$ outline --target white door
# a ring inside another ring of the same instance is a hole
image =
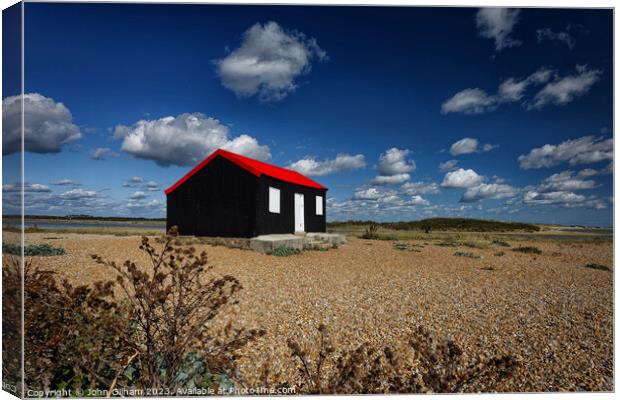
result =
[[[295,232],[305,232],[304,217],[304,194],[295,193],[294,196],[295,221]]]

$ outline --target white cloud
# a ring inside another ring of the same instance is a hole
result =
[[[558,145],[546,144],[539,148],[532,149],[528,154],[519,156],[518,160],[521,168],[526,169],[534,169],[554,166],[568,161],[571,165],[593,163],[601,161],[613,160],[613,138],[605,139],[601,137],[585,136],[577,139],[567,140]]]
[[[473,138],[464,138],[454,143],[453,143],[450,149],[450,155],[454,156],[473,153],[477,151],[479,143],[477,139]]]
[[[442,187],[453,188],[467,188],[478,185],[483,181],[483,177],[479,175],[472,169],[467,169],[459,168],[459,169],[449,172],[445,175],[444,179],[441,185]]]
[[[60,186],[79,186],[80,184],[79,182],[69,179],[62,179],[60,180],[59,180],[52,182],[53,185]]]
[[[129,214],[134,215],[159,216],[165,215],[165,205],[161,200],[157,199],[129,199],[123,206],[124,210],[125,208]]]
[[[384,193],[379,190],[379,189],[372,187],[365,189],[357,189],[354,195],[354,199],[361,200],[376,200],[384,196]],[[391,191],[390,194],[392,194]]]
[[[480,114],[485,112],[494,110],[498,104],[496,97],[488,95],[485,91],[477,88],[468,88],[457,93],[452,97],[444,102],[441,107],[441,114],[456,113],[462,113],[472,115]]]
[[[476,15],[476,23],[479,35],[485,38],[493,39],[495,42],[495,49],[499,51],[505,48],[519,46],[521,42],[512,38],[511,35],[514,27],[518,21],[520,12],[518,9],[500,8],[481,8]]]
[[[498,88],[498,102],[512,102],[521,100],[529,87],[542,84],[548,81],[552,77],[553,71],[544,67],[542,67],[524,79],[510,78],[507,79],[500,84]]]
[[[545,193],[541,193],[536,191],[528,191],[524,196],[523,203],[530,204],[548,205],[551,204],[562,204],[567,205],[577,203],[581,203],[585,202],[587,198],[583,195],[579,195],[571,192],[557,191]]]
[[[319,161],[314,157],[308,156],[289,165],[288,168],[292,169],[304,175],[313,176],[321,176],[336,173],[344,172],[364,168],[366,165],[364,155],[360,154],[355,155],[343,154],[338,154],[336,158]]]
[[[339,201],[333,198],[327,198],[327,205],[330,215],[345,216],[349,218],[356,215],[356,218],[380,218],[386,215],[403,215],[401,213],[412,212],[421,207],[427,207],[431,204],[420,195],[402,196],[398,191],[372,187],[357,189],[353,198],[343,201]]]
[[[140,185],[144,180],[143,178],[138,176],[134,176],[123,183],[122,187],[136,187]]]
[[[565,171],[554,174],[543,180],[536,190],[540,192],[569,191],[592,189],[598,186],[594,180],[584,180],[583,176],[590,176],[592,170],[585,170],[581,173],[585,171],[585,175],[581,174],[581,177],[579,174],[575,175],[574,171]]]
[[[72,121],[71,112],[64,105],[37,93],[24,94],[24,143],[26,151],[36,153],[59,153],[63,146],[82,137],[79,129]],[[3,125],[3,154],[6,155],[21,151],[21,96],[11,96],[4,99],[2,103]]]
[[[119,154],[106,147],[107,148],[99,148],[93,149],[90,153],[90,158],[94,160],[104,160],[108,157],[117,157],[120,155]]]
[[[531,190],[526,192],[523,198],[523,203],[529,205],[552,205],[555,207],[561,207],[570,208],[581,207],[599,210],[608,208],[608,202],[612,204],[612,200],[607,201],[594,195],[588,196],[582,195],[569,191],[556,191],[543,193],[536,190]]]
[[[462,202],[474,202],[485,199],[498,199],[515,196],[519,190],[509,185],[495,183],[487,184],[483,183],[476,186],[471,187],[466,190],[461,199]]]
[[[175,117],[166,117],[155,120],[140,120],[131,127],[120,125],[115,128],[114,137],[123,139],[122,150],[138,158],[154,160],[158,165],[166,166],[170,165],[189,166],[196,165],[214,151],[221,148],[253,158],[267,161],[271,156],[269,147],[265,145],[260,145],[256,139],[244,134],[233,138],[229,138],[229,128],[216,119],[204,115],[200,113],[186,113]]]
[[[406,149],[390,148],[380,155],[378,163],[379,175],[375,177],[372,181],[373,184],[385,185],[398,184],[402,183],[410,179],[409,171],[410,173],[416,169],[416,163],[412,160],[407,160],[407,157],[410,151]]]
[[[540,91],[536,94],[528,108],[539,109],[550,104],[557,105],[564,105],[587,93],[592,86],[601,78],[602,70],[592,70],[585,66],[577,66],[577,73],[572,75],[561,78],[549,83]]]
[[[449,160],[445,162],[440,163],[438,167],[438,170],[443,173],[447,172],[455,168],[458,162],[458,160],[456,160],[452,159],[454,160]]]
[[[42,184],[34,183],[30,183],[26,182],[23,187],[24,193],[28,192],[29,193],[48,193],[52,190],[47,186]],[[2,184],[2,191],[8,193],[19,193],[23,190],[19,183],[13,183],[11,184]]]
[[[162,189],[159,183],[158,183],[154,181],[149,181],[144,184],[144,188],[148,191],[159,191]]]
[[[474,115],[495,110],[501,104],[521,101],[523,106],[528,110],[541,108],[548,105],[564,105],[587,93],[590,89],[600,78],[602,70],[592,70],[586,65],[577,65],[575,74],[563,77],[559,77],[550,69],[542,67],[525,78],[518,78],[510,77],[500,83],[496,94],[491,95],[479,88],[468,88],[457,93],[442,104],[441,109],[442,114],[455,113]],[[531,87],[543,85],[547,84],[530,99],[526,99],[527,92]]]
[[[378,162],[379,172],[382,175],[394,175],[408,173],[414,171],[416,168],[416,163],[412,160],[407,160],[406,158],[410,151],[406,149],[390,148],[381,155]]]
[[[597,175],[601,172],[591,168],[587,168],[578,172],[577,177],[580,178],[585,178]]]
[[[241,97],[248,97],[258,94],[260,101],[275,101],[283,99],[297,88],[296,78],[309,72],[311,68],[311,62],[315,58],[322,62],[328,58],[326,52],[319,47],[316,40],[296,31],[287,31],[275,22],[269,22],[263,25],[259,23],[254,25],[245,32],[241,46],[223,58],[215,61],[217,71],[223,86],[231,90]]]
[[[409,204],[414,205],[421,205],[426,206],[430,204],[427,200],[423,199],[420,195],[415,195],[413,196],[412,196],[409,202]]]
[[[146,198],[146,196],[144,192],[140,191],[137,191],[133,193],[130,198],[131,199],[137,200]]]
[[[439,193],[439,184],[432,182],[408,182],[401,186],[401,190],[406,194],[412,196],[424,194],[435,194]]]
[[[553,71],[549,69],[542,67],[527,77],[522,79],[511,77],[505,80],[499,85],[497,94],[491,95],[487,94],[484,90],[477,88],[469,88],[457,93],[442,104],[441,111],[443,114],[454,113],[460,113],[474,115],[495,110],[501,104],[514,102],[522,100],[528,88],[545,83],[551,78]]]
[[[468,154],[479,152],[488,152],[500,146],[497,145],[489,144],[488,143],[480,146],[478,139],[466,137],[452,144],[450,150],[450,154],[453,156]],[[456,165],[456,160],[452,160],[448,162],[450,163],[454,161],[453,165],[448,164],[443,167],[449,167],[448,170]]]
[[[568,48],[572,50],[574,48],[575,42],[574,38],[566,31],[555,32],[548,28],[545,28],[536,30],[539,43],[545,40],[559,41],[559,42],[563,43],[568,46]]]
[[[113,199],[99,191],[79,189],[72,189],[59,194],[53,193],[45,185],[35,184],[27,185],[31,189],[24,193],[26,210],[30,213],[60,215],[69,214],[110,215],[110,209],[119,215],[127,215],[160,217],[165,216],[165,205],[161,200],[144,198],[139,193],[133,198],[118,200]],[[10,187],[4,187],[3,205],[8,209],[19,211],[21,204],[21,195]]]
[[[387,175],[381,175],[377,176],[371,180],[371,184],[384,185],[390,185],[399,184],[407,181],[410,179],[410,175],[407,173],[401,173],[403,174]]]
[[[495,144],[495,145],[486,143],[482,147],[482,152],[488,152],[493,150],[499,147],[499,145]]]
[[[76,200],[96,198],[100,196],[99,192],[86,190],[80,188],[76,188],[65,192],[61,194],[55,195],[57,198],[65,200]]]

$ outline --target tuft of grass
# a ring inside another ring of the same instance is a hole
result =
[[[423,248],[423,246],[417,245],[416,244],[400,243],[397,243],[399,242],[393,244],[393,248],[397,250],[404,251],[416,252],[420,252],[422,251],[417,248]]]
[[[385,234],[379,233],[380,225],[373,223],[366,227],[365,231],[359,237],[363,239],[375,240],[396,241],[400,238],[395,234]]]
[[[506,254],[502,251],[501,251],[494,253],[494,256],[499,257],[501,257],[505,255]]]
[[[371,223],[365,230],[363,234],[362,233],[361,238],[366,239],[376,240],[380,238],[378,233],[379,229],[379,225],[374,223]]]
[[[293,255],[301,253],[299,249],[298,249],[286,246],[280,246],[276,248],[275,248],[271,254],[271,255],[276,256],[284,257]]]
[[[392,246],[396,249],[399,250],[404,251],[408,250],[409,246],[405,243],[396,243]]]
[[[542,252],[539,248],[531,246],[519,246],[521,247],[514,248],[513,251],[518,252],[529,254],[542,254]]]
[[[611,271],[613,271],[608,266],[600,264],[594,263],[589,263],[584,266],[587,268],[598,270]]]
[[[499,239],[493,239],[491,242],[491,244],[503,247],[508,247],[512,246],[507,242]]]
[[[60,247],[55,247],[48,244],[37,244],[33,245],[28,245],[24,247],[24,256],[56,256],[65,254],[64,248]],[[2,252],[13,255],[21,256],[21,246],[13,244],[9,244],[3,243],[2,248]]]
[[[479,259],[482,257],[480,256],[472,253],[466,252],[462,252],[458,251],[453,254],[454,256],[465,257],[475,259]]]

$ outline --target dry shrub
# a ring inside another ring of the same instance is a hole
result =
[[[542,250],[539,249],[539,248],[532,246],[519,246],[521,247],[514,248],[513,251],[518,252],[529,254],[542,254]]]
[[[3,388],[15,395],[21,397],[21,380],[22,382],[21,370],[22,326],[21,322],[22,306],[22,296],[21,285],[22,279],[20,259],[9,255],[4,255],[3,259],[2,280],[2,370]]]
[[[233,329],[230,323],[220,332],[214,332],[210,324],[226,305],[236,302],[233,298],[243,288],[237,279],[229,275],[221,277],[207,276],[207,272],[212,270],[205,251],[197,255],[194,247],[179,248],[172,245],[176,232],[173,228],[167,237],[159,252],[150,244],[148,238],[143,237],[140,249],[148,254],[151,266],[142,269],[128,259],[121,266],[113,261],[106,261],[96,255],[92,256],[95,261],[116,271],[117,275],[116,282],[126,296],[128,316],[135,330],[132,336],[132,348],[137,356],[133,364],[138,366],[140,385],[149,388],[165,388],[175,391],[193,378],[181,369],[187,362],[188,357],[195,358],[195,352],[205,358],[211,371],[233,374],[237,356],[236,351],[263,334],[262,330]]]
[[[53,272],[34,268],[28,262],[25,271],[25,298],[26,367],[27,387],[40,390],[69,388],[74,389],[102,389],[106,390],[157,389],[153,394],[175,394],[179,388],[233,385],[230,379],[236,372],[237,351],[263,334],[262,330],[235,329],[230,322],[218,331],[211,322],[231,304],[242,287],[233,276],[211,276],[206,253],[197,254],[194,248],[177,248],[172,245],[175,232],[171,230],[159,252],[150,244],[148,238],[143,238],[140,249],[149,255],[149,264],[141,267],[129,260],[120,265],[96,255],[91,256],[96,262],[116,272],[116,280],[96,283],[92,286],[73,286],[65,280],[60,283]],[[124,296],[119,302],[118,293]]]
[[[298,367],[298,379],[296,384],[298,393],[323,394],[366,394],[389,393],[444,393],[501,391],[502,383],[512,375],[517,365],[516,359],[508,355],[468,358],[457,344],[450,340],[440,340],[423,327],[419,327],[396,348],[386,347],[379,349],[365,343],[354,349],[337,351],[331,341],[326,326],[321,324],[318,328],[318,348],[313,351],[305,349],[294,339],[289,339],[287,344]],[[313,360],[309,354],[318,354]]]
[[[375,240],[379,238],[379,234],[378,233],[379,229],[379,225],[375,223],[371,223],[370,225],[366,227],[365,231],[361,236],[361,238],[366,239],[370,239]]]
[[[600,264],[596,263],[589,263],[584,266],[587,268],[598,270],[608,271],[612,271],[612,269],[605,265]]]
[[[131,346],[128,340],[131,335],[131,327],[127,322],[123,308],[112,300],[112,290],[114,282],[97,282],[91,288],[85,285],[74,287],[65,280],[58,284],[55,272],[38,269],[27,262],[24,271],[25,307],[24,311],[25,335],[25,361],[26,387],[30,389],[47,390],[68,387],[77,389],[92,388],[107,388],[111,386],[116,371],[122,371],[122,367],[131,354]]]

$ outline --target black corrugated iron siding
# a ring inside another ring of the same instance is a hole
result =
[[[252,237],[256,235],[256,225],[257,177],[222,157],[217,157],[167,196],[167,227],[178,226],[181,235],[236,237]]]

